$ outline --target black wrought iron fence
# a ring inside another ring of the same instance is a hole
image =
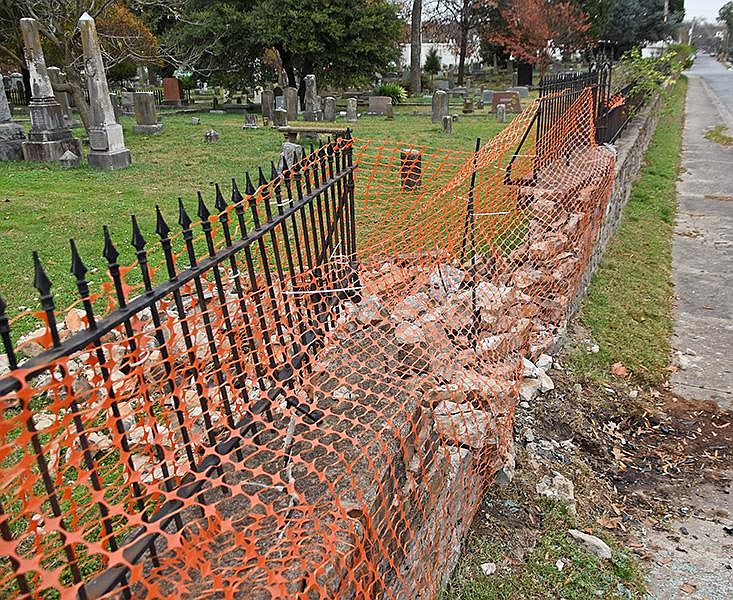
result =
[[[19,366],[5,302],[0,298],[0,335],[12,374],[0,379],[0,398],[16,400],[3,404],[4,411],[29,410],[27,404],[60,395],[69,399],[76,441],[70,451],[82,452],[78,466],[98,493],[98,519],[111,551],[120,549],[129,565],[110,565],[89,583],[81,575],[86,557],[79,555],[73,543],[61,540],[72,582],[79,585],[79,598],[93,598],[117,589],[126,597],[133,595],[126,585],[131,565],[148,559],[157,565],[156,543],[161,534],[142,527],[130,530],[108,515],[119,513],[120,496],[161,532],[182,531],[182,501],[196,495],[200,505],[207,475],[221,469],[223,459],[237,454],[245,440],[258,442],[258,420],[271,421],[273,403],[288,407],[313,424],[323,416],[293,391],[311,368],[311,359],[335,321],[345,298],[358,299],[352,139],[348,131],[345,137],[330,141],[293,164],[272,165],[269,181],[261,170],[256,186],[247,174],[243,194],[233,178],[230,204],[216,185],[213,214],[199,193],[196,224],[179,200],[178,233],[173,233],[160,209],[156,207],[158,244],[149,246],[133,215],[131,242],[136,254],[142,294],[128,297],[131,273],[118,263],[118,252],[109,229],[104,227],[103,254],[108,264],[111,298],[117,306],[100,317],[87,278],[87,268],[71,240],[71,272],[75,278],[85,327],[62,340],[50,281],[34,252],[34,280],[47,329],[47,349]],[[52,514],[64,524],[75,516],[65,514],[63,481],[53,475],[47,432],[40,432],[31,418],[27,424],[34,450],[28,450],[31,468],[38,471]],[[131,475],[109,487],[109,474],[91,447],[90,437],[108,430],[118,438]],[[143,420],[156,433],[149,450],[167,499],[160,504],[158,486],[147,486],[131,453],[132,434]],[[94,412],[92,400],[75,387],[83,370],[107,395],[108,405]],[[116,377],[129,379],[142,405],[138,414],[129,415],[129,394],[122,398]],[[12,559],[18,590],[26,595],[33,586]],[[160,428],[168,428],[172,452],[161,447]],[[12,544],[14,536],[2,518],[2,538]],[[161,266],[151,266],[152,251],[163,258]],[[34,391],[31,398],[20,393],[31,381]],[[192,395],[197,417],[185,399]],[[0,506],[0,518],[13,508]],[[228,427],[216,427],[223,418]],[[208,389],[215,389],[216,403]]]
[[[593,65],[587,72],[560,73],[542,77],[539,86],[538,108],[506,169],[505,183],[510,184],[532,184],[535,173],[549,162],[561,156],[571,148],[577,148],[578,144],[568,127],[574,124],[567,117],[571,107],[583,94],[591,93],[593,97],[593,111],[588,117],[592,119],[595,132],[595,141],[600,144],[614,142],[635,112],[644,102],[646,95],[632,83],[619,90],[613,90],[613,62],[605,61]],[[534,169],[531,179],[523,178],[512,181],[512,167],[516,158],[530,145],[534,145],[533,152]]]
[[[24,89],[21,85],[17,87],[12,87],[8,90],[6,90],[6,93],[9,103],[14,106],[26,106],[28,103]]]

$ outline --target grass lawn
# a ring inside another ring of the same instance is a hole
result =
[[[641,383],[658,384],[666,380],[671,348],[673,288],[671,278],[671,255],[672,235],[676,210],[676,182],[678,178],[684,116],[684,103],[687,81],[682,77],[671,91],[646,156],[646,162],[639,179],[634,185],[630,199],[616,235],[609,245],[603,261],[594,276],[582,305],[580,316],[601,349],[597,354],[590,354],[580,347],[572,352],[573,369],[599,382],[609,377],[611,365],[620,361]]]
[[[582,548],[568,536],[567,530],[579,526],[561,503],[543,499],[539,503],[543,511],[536,544],[525,556],[522,568],[509,572],[500,572],[486,577],[481,570],[480,564],[489,562],[500,563],[506,553],[504,540],[489,540],[473,534],[467,543],[468,551],[464,553],[447,587],[440,596],[440,600],[500,600],[560,598],[582,600],[594,598],[623,598],[625,589],[639,597],[643,592],[643,581],[628,552],[619,547],[610,536],[601,534],[612,548],[612,559],[604,562]],[[561,571],[556,565],[559,559],[565,564]]]
[[[37,294],[33,287],[32,250],[38,250],[53,284],[57,308],[64,308],[75,296],[74,280],[69,273],[69,238],[75,238],[82,256],[90,270],[93,291],[105,277],[105,262],[101,257],[102,245],[101,226],[108,223],[121,252],[120,264],[132,263],[133,253],[130,247],[130,214],[137,213],[143,232],[150,242],[158,238],[154,234],[154,206],[159,203],[171,226],[177,221],[177,199],[180,195],[195,214],[195,191],[201,190],[213,209],[213,182],[221,182],[226,187],[233,176],[244,188],[244,173],[263,165],[269,175],[269,161],[277,159],[283,137],[273,129],[242,130],[243,115],[201,113],[201,125],[192,126],[190,114],[164,117],[165,129],[156,137],[133,133],[134,118],[123,117],[127,146],[133,154],[134,166],[118,172],[98,172],[87,167],[66,171],[53,164],[14,162],[0,163],[0,294],[9,301],[11,316],[24,308],[37,307]],[[389,122],[383,117],[363,117],[353,128],[355,136],[364,139],[388,140],[398,144],[424,144],[432,147],[473,151],[476,137],[486,140],[505,127],[483,110],[455,122],[452,136],[444,136],[439,125],[430,123],[429,107],[397,107],[395,121]],[[204,143],[204,131],[214,127],[222,136],[216,144]],[[83,138],[83,129],[74,133]]]

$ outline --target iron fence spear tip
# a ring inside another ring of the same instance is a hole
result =
[[[226,200],[225,200],[218,183],[215,183],[215,207],[219,213],[223,213],[226,210],[227,206]]]
[[[140,229],[135,215],[131,215],[132,229],[132,234],[133,232],[131,243],[134,248],[139,252],[143,250],[146,244],[146,241]]]
[[[156,232],[160,238],[167,238],[170,231],[170,227],[167,224],[164,218],[160,209],[159,205],[156,205]]]
[[[74,239],[70,239],[71,254],[72,256],[70,271],[80,282],[84,277],[88,270],[81,258]]]
[[[251,178],[248,172],[244,175],[246,175],[246,194],[250,196],[254,195],[255,191]]]
[[[239,190],[235,179],[233,177],[232,180],[232,203],[236,204],[240,202],[243,198],[240,191]]]
[[[103,224],[104,242],[103,257],[111,264],[116,263],[119,253],[113,243],[110,235],[108,226]]]
[[[261,167],[258,167],[258,172],[259,178],[258,185],[261,187],[267,184],[267,180],[264,175],[263,171]]]
[[[270,161],[271,163],[271,180],[275,180],[279,175],[275,166],[274,161]]]
[[[51,282],[44,270],[37,251],[33,251],[34,271],[34,287],[43,295],[48,295],[52,286]]]
[[[189,229],[192,222],[187,212],[183,203],[182,198],[178,197],[179,213],[179,217],[178,222],[181,227],[185,230]]]
[[[198,216],[202,222],[206,221],[210,218],[210,213],[204,202],[203,197],[200,191],[197,192],[198,206]]]

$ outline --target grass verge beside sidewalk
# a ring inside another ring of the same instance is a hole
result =
[[[581,347],[571,351],[572,368],[595,381],[607,380],[612,364],[620,362],[641,383],[657,385],[666,380],[671,348],[673,291],[671,277],[672,235],[676,210],[676,184],[679,170],[687,79],[681,78],[671,90],[646,155],[646,163],[633,189],[618,230],[593,278],[581,307],[580,320],[590,331],[600,350],[594,354]]]

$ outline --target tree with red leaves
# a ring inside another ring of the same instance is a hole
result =
[[[500,11],[504,27],[500,30],[494,29],[487,32],[486,40],[491,43],[503,46],[510,51],[516,60],[529,63],[538,67],[542,76],[551,60],[551,51],[556,49],[565,52],[570,52],[586,48],[591,42],[589,32],[591,25],[587,14],[568,0],[553,1],[549,0],[512,0],[501,4]]]

